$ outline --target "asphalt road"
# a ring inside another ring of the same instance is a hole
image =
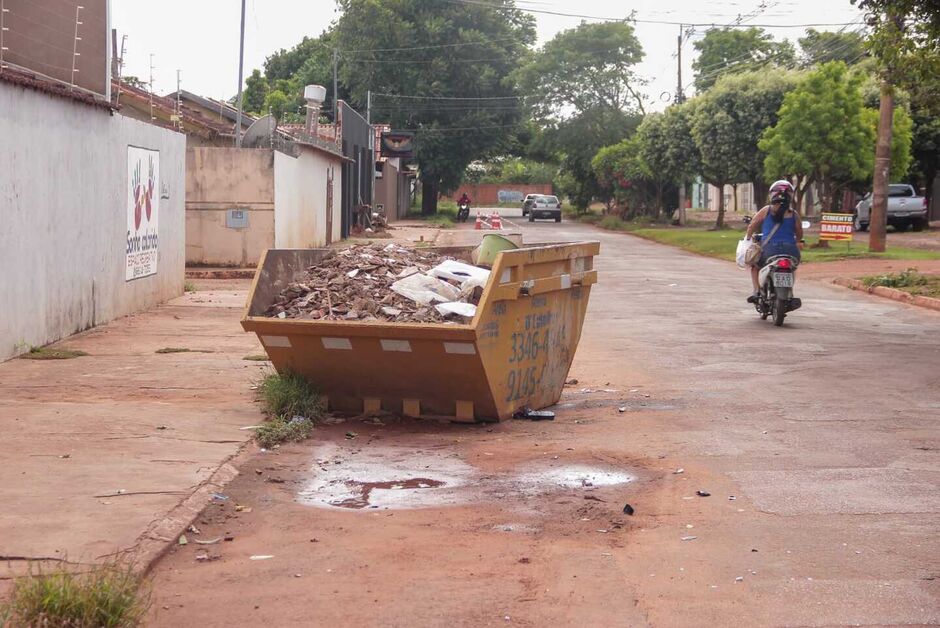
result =
[[[940,314],[797,278],[796,294],[803,299],[803,308],[789,315],[782,329],[760,319],[744,299],[750,287],[747,273],[728,263],[702,257],[621,234],[608,233],[575,223],[525,222],[510,216],[523,230],[527,241],[597,239],[602,242],[599,283],[593,293],[574,371],[610,372],[620,364],[642,371],[655,386],[668,391],[681,412],[649,437],[698,461],[750,500],[764,517],[747,527],[759,535],[771,531],[805,558],[793,576],[804,581],[777,581],[772,600],[788,589],[802,588],[803,604],[820,603],[805,619],[782,614],[772,619],[774,624],[915,624],[940,622],[940,421]]]

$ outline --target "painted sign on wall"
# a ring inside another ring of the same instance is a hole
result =
[[[523,198],[522,192],[517,190],[499,190],[497,195],[499,202],[521,202]]]
[[[126,262],[126,281],[132,280],[156,274],[158,257],[158,221],[160,196],[159,161],[159,151],[136,147],[128,145],[127,160],[128,168]]]

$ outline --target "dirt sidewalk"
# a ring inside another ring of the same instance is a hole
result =
[[[247,282],[227,282],[228,289],[193,292],[151,311],[118,320],[57,344],[86,352],[90,355],[68,360],[11,360],[0,365],[0,422],[5,437],[0,441],[0,504],[0,571],[0,589],[9,584],[9,577],[28,568],[28,558],[87,563],[129,548],[137,548],[143,563],[153,558],[209,499],[209,481],[223,482],[237,473],[226,463],[252,435],[238,428],[261,422],[249,385],[268,363],[244,360],[245,355],[263,353],[254,336],[243,333],[238,323],[247,292]],[[184,348],[191,352],[155,353],[161,348]]]

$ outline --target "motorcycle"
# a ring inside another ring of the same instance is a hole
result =
[[[782,326],[787,313],[794,311],[800,308],[802,304],[801,299],[793,296],[795,281],[795,274],[799,261],[795,257],[787,255],[776,255],[768,259],[766,264],[759,271],[758,280],[760,288],[757,299],[754,303],[756,309],[762,320],[772,317],[775,326]],[[759,242],[759,235],[755,240]]]
[[[470,203],[461,203],[458,208],[457,217],[457,222],[465,222],[468,220],[470,212]]]

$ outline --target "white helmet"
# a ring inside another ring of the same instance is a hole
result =
[[[790,196],[792,196],[794,192],[794,187],[788,180],[778,180],[771,185],[769,191],[771,197],[772,197],[780,193],[784,193]]]

